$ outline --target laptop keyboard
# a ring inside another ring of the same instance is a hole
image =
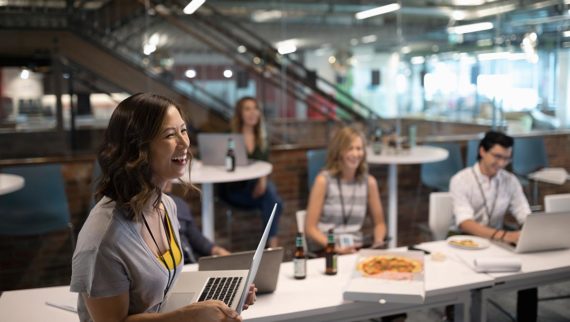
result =
[[[198,301],[214,300],[218,300],[223,301],[226,305],[230,306],[236,294],[237,289],[240,284],[242,277],[210,277],[207,282],[204,289],[199,298]]]

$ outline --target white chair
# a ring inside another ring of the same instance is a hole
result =
[[[446,238],[453,219],[452,198],[450,193],[446,192],[434,192],[430,193],[429,206],[429,227],[434,240],[442,240]]]
[[[565,194],[558,194],[548,195],[544,197],[544,204],[546,212],[559,212],[570,211],[570,193]]]

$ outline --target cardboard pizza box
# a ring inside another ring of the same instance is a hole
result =
[[[424,253],[419,251],[392,251],[364,249],[359,251],[350,280],[343,292],[343,297],[345,300],[374,302],[385,303],[401,303],[420,304],[424,302],[425,294],[425,285],[424,280],[425,272]],[[395,271],[394,267],[400,267],[400,272]],[[386,271],[385,268],[393,268]]]

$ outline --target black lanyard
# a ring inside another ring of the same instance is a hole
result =
[[[171,271],[166,262],[163,255],[159,252],[161,252],[157,242],[148,224],[144,215],[142,217],[145,225],[153,241],[156,246],[159,253],[159,258],[164,265],[167,270],[168,274],[168,278],[166,287],[164,291],[163,300],[171,287],[176,275],[176,261],[171,247],[170,246],[171,235],[170,234],[170,222],[167,218],[168,214],[166,213],[163,219],[163,228],[164,228],[168,243],[168,251],[171,257],[174,267],[172,276]],[[178,242],[175,237],[174,239],[177,248],[179,248]],[[159,306],[159,311],[162,304],[162,301]]]
[[[487,216],[488,221],[488,225],[491,225],[491,217],[493,212],[494,212],[496,204],[498,197],[499,189],[499,185],[500,183],[498,177],[497,180],[497,187],[491,209],[488,208],[487,200],[483,190],[482,185],[479,180],[473,167],[471,169],[474,177],[477,183],[482,197],[484,202],[484,205]]]
[[[356,183],[354,184],[353,193],[351,199],[351,206],[350,211],[348,215],[346,215],[345,210],[342,188],[340,177],[337,177],[337,182],[341,204],[342,215],[343,221],[343,225],[346,226],[352,214],[354,206],[355,198],[356,187]]]

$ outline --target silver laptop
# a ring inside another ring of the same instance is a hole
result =
[[[254,283],[260,294],[273,292],[276,288],[281,264],[282,263],[284,251],[281,246],[276,248],[265,249],[263,255],[258,272],[255,278]],[[250,267],[254,253],[254,251],[246,251],[242,252],[238,252],[225,256],[212,256],[200,257],[198,262],[199,266],[199,271],[214,271],[232,269],[246,269]]]
[[[570,227],[570,212],[553,212],[549,213],[543,212],[539,212],[528,215],[526,219],[520,234],[519,240],[516,246],[506,245],[510,249],[517,253],[525,253],[561,249],[570,248],[570,235],[567,228]],[[502,242],[501,245],[505,246]]]
[[[204,165],[217,166],[221,166],[225,165],[225,161],[228,145],[228,141],[231,137],[234,142],[234,151],[236,159],[236,166],[245,166],[249,164],[244,139],[242,134],[216,133],[199,133],[197,138],[199,151],[199,157]]]
[[[275,215],[277,204],[275,204],[263,234],[255,252],[249,270],[202,271],[194,272],[182,272],[170,291],[168,292],[161,308],[161,312],[169,312],[198,301],[203,301],[212,299],[224,301],[231,308],[241,313],[244,304],[248,294],[249,286],[254,280],[263,255],[263,251],[265,247],[273,219]]]

